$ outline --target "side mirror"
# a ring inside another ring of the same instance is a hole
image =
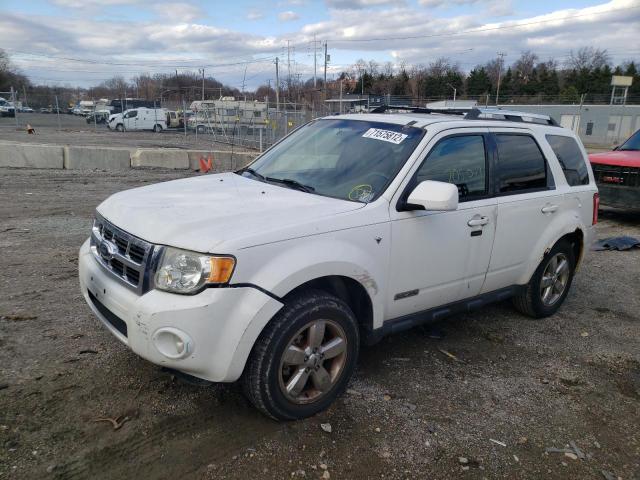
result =
[[[413,205],[422,206],[425,210],[434,211],[453,211],[457,209],[458,205],[458,187],[454,184],[436,181],[427,180],[418,184],[410,194],[407,200],[408,205]]]

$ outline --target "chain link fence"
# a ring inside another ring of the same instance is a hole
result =
[[[189,104],[179,99],[149,101],[89,99],[74,103],[70,98],[54,95],[33,95],[29,97],[14,92],[15,118],[5,114],[0,120],[0,139],[78,145],[111,145],[137,147],[205,148],[210,149],[263,151],[295,129],[316,118],[334,114],[363,112],[381,105],[402,105],[425,106],[432,101],[442,100],[389,95],[375,97],[346,95],[342,98],[312,104],[284,102],[240,100],[225,98]],[[546,104],[510,103],[515,99],[507,97],[500,107],[550,115],[564,127],[576,131],[586,145],[606,148],[620,143],[640,127],[640,104],[617,105],[603,104],[603,98],[585,98],[583,102]],[[123,131],[116,131],[116,123],[108,124],[109,114],[140,106],[153,109],[153,123],[121,120]],[[470,100],[463,97],[453,103],[450,99],[445,102],[447,107],[456,107]],[[472,99],[480,106],[494,106],[484,96]],[[26,137],[27,125],[33,129],[37,135]],[[161,124],[161,132],[151,131],[156,124]],[[0,93],[1,97],[11,102],[11,97]]]

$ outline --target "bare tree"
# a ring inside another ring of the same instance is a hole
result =
[[[529,82],[533,75],[533,71],[539,59],[539,57],[534,53],[530,51],[526,51],[521,54],[519,59],[514,63],[513,68],[513,72],[520,81],[525,84]]]
[[[570,56],[566,63],[567,67],[571,69],[578,70],[592,71],[603,67],[610,64],[610,57],[606,49],[595,48],[591,47],[581,47],[576,51],[570,50]]]

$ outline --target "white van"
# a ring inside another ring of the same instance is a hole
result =
[[[155,132],[160,132],[167,127],[166,121],[167,115],[167,110],[163,108],[154,109],[141,107],[127,110],[123,113],[115,114],[110,116],[108,122],[109,129],[113,129],[118,131],[133,130],[152,130]]]

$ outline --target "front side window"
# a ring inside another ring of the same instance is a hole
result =
[[[570,186],[585,185],[589,184],[588,170],[581,151],[574,139],[570,137],[557,135],[546,135],[547,140],[558,160],[563,170],[567,182]]]
[[[124,116],[127,118],[133,118],[137,117],[137,111],[130,111]]]
[[[527,135],[503,134],[495,134],[498,152],[497,173],[498,190],[500,194],[520,193],[524,191],[541,190],[547,188],[547,172],[545,159],[537,144],[533,138]]]
[[[425,132],[419,128],[389,123],[339,119],[324,119],[314,121],[294,132],[268,151],[247,168],[237,172],[245,177],[341,199],[367,203],[379,197],[393,179],[420,142]]]
[[[458,188],[460,202],[487,195],[485,144],[482,135],[465,135],[446,138],[442,140],[433,148],[416,174],[417,183],[427,180],[432,180],[456,184]]]

